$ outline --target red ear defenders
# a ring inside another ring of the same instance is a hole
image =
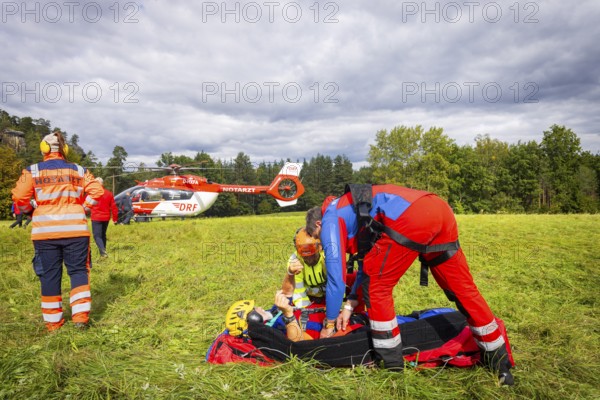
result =
[[[40,143],[40,149],[43,154],[47,154],[51,152],[51,147],[49,143],[47,141],[43,140]],[[69,148],[67,144],[65,142],[63,149],[63,154],[66,156],[68,154]]]

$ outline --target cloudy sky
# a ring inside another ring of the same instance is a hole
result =
[[[55,126],[80,137],[81,146],[106,162],[116,144],[125,147],[129,160],[154,164],[162,152],[191,155],[203,150],[215,158],[230,159],[242,150],[255,162],[311,157],[318,153],[329,155],[346,154],[356,166],[363,164],[377,131],[403,125],[441,126],[458,144],[472,144],[476,135],[485,134],[507,142],[539,140],[552,124],[566,125],[580,136],[583,149],[600,152],[600,2],[596,0],[569,2],[561,0],[533,1],[345,1],[208,1],[202,2],[157,0],[139,1],[2,2],[0,81],[0,107],[13,115],[48,119]]]

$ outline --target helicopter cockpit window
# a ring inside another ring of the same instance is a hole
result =
[[[130,192],[131,196],[131,200],[134,202],[145,201],[144,197],[143,196],[144,192],[144,188],[139,188],[132,190],[127,190]]]
[[[193,195],[193,191],[187,191],[181,190],[180,193],[180,199],[185,200],[191,199]]]
[[[161,191],[162,199],[165,200],[178,200],[179,198],[179,190],[166,189],[162,189]]]
[[[193,192],[192,191],[188,191],[172,189],[162,189],[161,192],[163,201],[164,200],[186,200],[191,198],[193,194]]]
[[[139,201],[145,202],[148,201],[161,201],[161,194],[160,190],[149,188],[140,188],[133,191],[132,194],[132,201],[136,202]]]
[[[162,200],[161,191],[157,189],[146,188],[143,195],[142,196],[146,199],[143,201],[158,201]]]

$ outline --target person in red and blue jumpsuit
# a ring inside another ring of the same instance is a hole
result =
[[[368,311],[374,347],[385,368],[402,369],[403,365],[401,336],[396,317],[392,292],[401,277],[420,254],[420,252],[400,244],[386,233],[382,233],[364,257],[362,282],[363,292]],[[397,239],[397,234],[425,248],[455,242],[458,246],[458,232],[455,217],[449,205],[437,196],[431,193],[393,185],[373,185],[370,215],[377,221],[396,233],[389,233]],[[329,197],[321,207],[315,207],[309,210],[306,217],[306,230],[313,237],[320,238],[325,254],[327,274],[326,300],[327,326],[336,319],[338,328],[346,322],[338,320],[345,287],[346,253],[353,254],[357,252],[358,221],[351,192],[333,200]],[[497,371],[510,374],[506,344],[490,308],[478,290],[473,280],[464,253],[458,247],[446,260],[431,268],[432,274],[440,287],[466,317],[474,337],[482,352],[484,364]],[[435,260],[441,252],[428,252],[420,255],[426,260]],[[330,337],[334,331],[323,328],[321,337]],[[512,374],[505,383],[512,384]]]
[[[79,165],[65,161],[68,148],[61,133],[57,131],[45,136],[40,145],[43,156],[43,161],[25,168],[11,193],[13,200],[24,214],[33,214],[31,235],[35,252],[33,263],[33,268],[41,283],[41,303],[43,319],[49,331],[56,330],[64,324],[61,289],[62,267],[64,261],[71,282],[70,301],[72,321],[76,327],[84,328],[88,326],[91,303],[91,295],[89,281],[90,264],[89,251],[89,233],[86,214],[102,195],[104,190],[89,171]],[[35,211],[29,201],[33,196],[37,204]]]

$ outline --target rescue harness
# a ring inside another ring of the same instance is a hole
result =
[[[384,233],[401,246],[408,248],[419,253],[419,260],[421,264],[420,279],[420,286],[428,286],[428,275],[429,269],[439,265],[453,257],[460,248],[459,240],[446,243],[432,245],[419,243],[412,240],[382,223],[371,216],[373,194],[371,184],[347,184],[345,188],[345,193],[351,192],[353,204],[357,217],[358,227],[357,236],[358,260],[363,260],[364,256],[369,252],[375,243],[381,236]],[[425,260],[424,254],[441,253],[430,260]]]

